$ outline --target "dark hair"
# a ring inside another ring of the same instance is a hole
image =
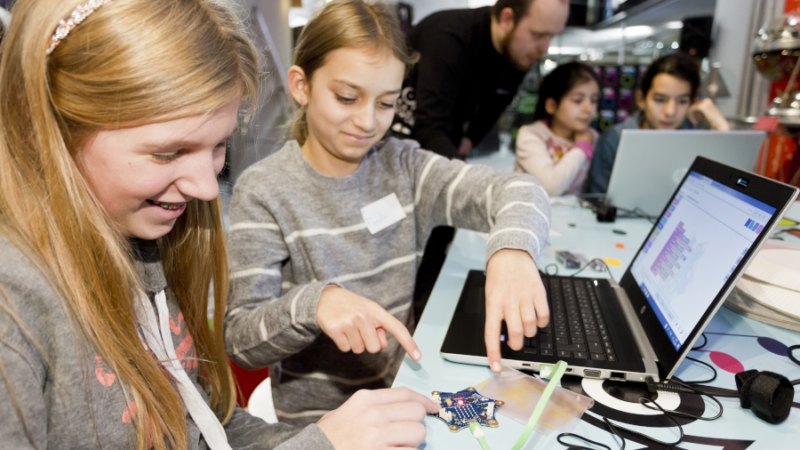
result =
[[[517,24],[521,18],[527,15],[527,13],[533,0],[497,0],[495,4],[492,7],[491,11],[492,17],[496,20],[498,20],[503,9],[507,8],[511,8],[514,14],[514,23]]]
[[[696,61],[691,57],[683,53],[672,53],[656,60],[648,67],[640,83],[640,88],[645,98],[652,86],[653,81],[656,76],[660,74],[668,74],[680,79],[689,83],[691,88],[691,98],[695,100],[700,83],[699,67]]]
[[[497,0],[495,4],[492,7],[491,12],[492,16],[495,20],[499,19],[502,10],[506,8],[511,8],[514,14],[514,24],[518,23],[520,19],[526,15],[533,0]]]
[[[550,120],[553,116],[546,111],[545,104],[547,99],[554,99],[558,105],[564,96],[577,85],[587,82],[593,81],[597,84],[598,88],[601,86],[600,79],[594,70],[588,65],[578,62],[571,62],[557,67],[542,80],[539,89],[539,95],[533,119],[534,121],[543,120]]]

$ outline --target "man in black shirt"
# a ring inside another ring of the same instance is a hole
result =
[[[418,141],[422,147],[450,158],[465,158],[474,145],[481,141],[511,101],[526,73],[535,62],[547,52],[551,38],[564,30],[569,12],[569,0],[498,0],[493,7],[441,11],[428,16],[413,28],[408,35],[409,46],[420,53],[420,60],[404,83],[401,97],[398,101],[392,131],[398,136],[410,137]],[[418,272],[414,296],[414,317],[418,321],[443,264],[448,244],[452,241],[455,230],[450,227],[436,227],[430,236]]]
[[[466,156],[471,148],[485,136],[511,101],[526,72],[547,50],[552,37],[562,32],[568,17],[569,5],[567,0],[498,0],[493,7],[440,11],[425,18],[410,31],[408,38],[409,46],[420,53],[420,60],[404,83],[404,88],[396,108],[395,122],[392,129],[395,133],[413,138],[424,148],[451,158]]]

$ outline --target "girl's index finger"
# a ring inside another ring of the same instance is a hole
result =
[[[385,310],[381,308],[381,312],[376,315],[375,320],[379,323],[377,324],[395,337],[395,338],[411,357],[414,361],[418,361],[421,357],[421,352],[410,333],[405,325]]]
[[[487,352],[487,356],[489,361],[491,370],[495,372],[500,372],[501,368],[501,357],[500,340],[502,324],[502,315],[496,310],[487,308],[487,312],[485,326],[485,343]]]

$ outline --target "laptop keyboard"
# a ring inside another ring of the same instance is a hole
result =
[[[546,289],[551,310],[551,319],[547,327],[540,329],[536,336],[525,339],[524,353],[537,354],[562,358],[587,359],[602,361],[616,362],[617,358],[601,311],[592,281],[579,278],[543,278],[543,282]]]

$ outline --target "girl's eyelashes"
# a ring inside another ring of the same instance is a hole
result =
[[[346,97],[338,94],[335,94],[337,101],[338,101],[346,105],[351,105],[355,103],[357,99],[353,98]],[[390,102],[378,102],[379,106],[384,109],[394,109],[395,105],[394,101]]]
[[[350,98],[335,94],[338,101],[344,104],[345,104],[349,105],[354,103],[355,102],[355,98]]]
[[[184,151],[182,149],[175,152],[169,153],[161,153],[163,154],[156,153],[152,154],[153,158],[160,162],[164,162],[164,163],[173,161],[179,157]]]
[[[668,97],[658,96],[654,96],[653,99],[656,103],[660,103],[659,104],[668,102],[669,98]],[[680,97],[675,100],[677,104],[684,105],[689,104],[690,100],[684,97]]]
[[[153,153],[152,156],[155,160],[159,162],[166,163],[171,162],[177,159],[181,156],[186,153],[186,149],[180,149],[176,151],[168,153]],[[215,146],[214,151],[219,151],[217,150],[223,149],[228,150],[230,143],[230,138],[229,138],[222,141]]]

